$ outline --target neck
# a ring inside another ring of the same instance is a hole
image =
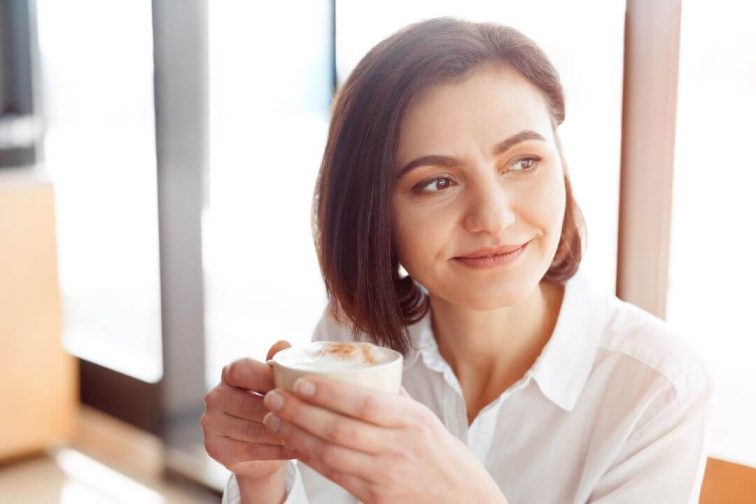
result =
[[[469,410],[482,401],[484,405],[520,378],[532,365],[553,332],[563,296],[563,286],[542,281],[536,289],[516,305],[485,311],[477,311],[431,296],[432,327],[441,354],[453,369],[463,389]]]

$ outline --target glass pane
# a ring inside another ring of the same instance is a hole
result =
[[[59,272],[64,306],[64,342],[68,350],[79,357],[146,381],[157,382],[162,375],[160,297],[153,89],[153,67],[151,2],[147,0],[73,0],[69,1],[37,0],[38,22],[47,131],[44,143],[45,165],[55,184],[58,231]]]
[[[728,0],[722,3],[686,2],[682,14],[671,251],[667,318],[683,336],[693,341],[705,356],[717,387],[712,418],[711,447],[714,456],[756,467],[756,369],[753,365],[756,343],[753,314],[756,303],[756,272],[752,267],[756,238],[754,234],[756,171],[749,149],[756,133],[753,120],[756,115],[756,36],[752,26],[756,10],[750,3]]]
[[[308,342],[326,301],[311,235],[310,219],[311,197],[326,137],[331,88],[330,19],[329,1],[300,0],[283,3],[213,1],[209,3],[210,146],[209,203],[203,215],[203,250],[206,314],[206,377],[208,389],[218,383],[222,366],[243,355],[263,360],[270,345],[283,338],[295,345]]]
[[[581,2],[565,2],[558,0],[538,0],[526,2],[493,2],[486,0],[417,0],[409,3],[399,0],[385,0],[381,2],[337,2],[337,69],[340,82],[344,79],[359,60],[374,44],[407,24],[435,16],[451,16],[476,21],[490,21],[514,27],[534,40],[547,54],[559,72],[566,93],[566,119],[559,130],[576,200],[584,213],[588,232],[588,245],[581,267],[597,282],[614,292],[616,273],[619,171],[620,159],[625,2],[621,0],[593,2],[580,9]],[[591,14],[590,29],[583,29],[587,8]]]

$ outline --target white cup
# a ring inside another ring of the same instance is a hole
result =
[[[292,392],[296,379],[306,375],[318,375],[341,381],[379,390],[398,395],[401,387],[403,357],[398,351],[364,342],[339,342],[317,341],[305,347],[291,347],[277,352],[272,359],[275,386]]]

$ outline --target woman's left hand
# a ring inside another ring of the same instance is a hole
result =
[[[295,395],[277,388],[265,395],[265,404],[271,411],[263,420],[265,426],[283,438],[285,447],[295,449],[299,459],[364,502],[506,502],[494,480],[466,446],[451,434],[429,408],[412,399],[402,387],[401,395],[396,396],[353,385],[315,376],[297,381]],[[309,382],[312,393],[306,394]]]

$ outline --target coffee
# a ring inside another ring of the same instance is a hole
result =
[[[273,361],[274,379],[277,387],[292,390],[295,379],[308,374],[327,376],[331,378],[397,394],[401,385],[402,355],[394,350],[362,342],[337,342],[319,341],[302,348],[288,348],[275,354]]]
[[[394,360],[395,356],[384,349],[368,343],[315,342],[304,348],[293,349],[280,357],[279,362],[287,366],[316,371],[321,370],[336,370],[364,368]]]

